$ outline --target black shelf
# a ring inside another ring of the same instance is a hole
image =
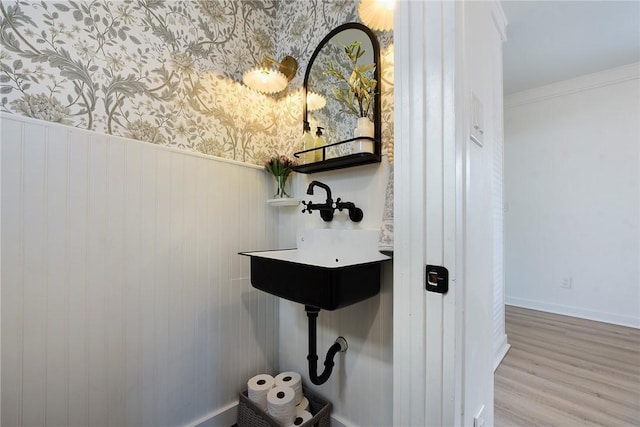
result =
[[[300,154],[311,153],[318,150],[322,150],[322,157],[326,156],[326,148],[348,143],[361,139],[373,140],[375,153],[362,152],[318,161],[316,162],[303,164],[292,167],[294,171],[307,174],[316,172],[320,172],[345,168],[356,166],[381,162],[381,154],[375,154],[380,152],[380,143],[373,138],[367,137],[358,137],[339,142],[294,153],[295,158],[300,158]]]
[[[333,158],[317,162],[300,165],[292,167],[294,171],[307,174],[315,172],[319,172],[338,169],[347,168],[349,167],[380,162],[380,156],[370,153],[357,153],[349,155]]]

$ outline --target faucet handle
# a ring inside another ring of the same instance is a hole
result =
[[[302,204],[306,207],[301,210],[302,213],[309,212],[307,213],[312,214],[312,210],[311,210],[310,206],[312,202],[310,201],[308,202],[302,201]]]

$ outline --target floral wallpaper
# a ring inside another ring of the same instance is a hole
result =
[[[307,62],[316,45],[332,28],[345,22],[357,21],[357,0],[188,0],[50,1],[0,0],[0,110],[45,120],[246,162],[260,164],[273,153],[290,154],[297,149],[294,142],[300,138],[302,114],[302,82]],[[290,54],[300,63],[298,73],[286,91],[277,97],[259,94],[241,84],[241,75],[267,55],[278,58]],[[390,78],[382,87],[385,146],[391,146],[392,128],[392,35],[382,32],[380,39],[383,55],[383,74]]]

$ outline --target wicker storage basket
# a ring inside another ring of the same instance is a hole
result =
[[[239,398],[237,427],[281,427],[277,421],[257,406],[247,397],[247,391],[241,392]],[[314,416],[308,421],[299,425],[299,427],[330,427],[330,423],[331,403],[324,400],[311,392],[307,389],[303,387],[303,394],[309,401],[309,412]]]

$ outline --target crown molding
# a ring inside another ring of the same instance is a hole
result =
[[[640,78],[640,61],[627,65],[562,81],[515,93],[505,96],[504,103],[504,107],[508,108],[541,101],[557,97],[606,86]]]

